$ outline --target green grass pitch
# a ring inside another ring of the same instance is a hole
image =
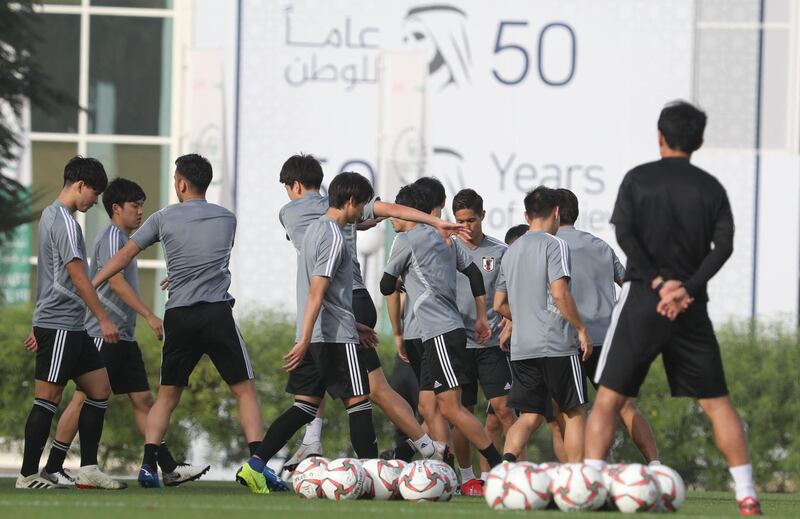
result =
[[[447,503],[426,503],[359,501],[338,502],[319,500],[303,500],[291,493],[275,493],[264,496],[251,495],[245,488],[231,482],[199,482],[162,490],[143,490],[132,481],[132,487],[122,491],[61,490],[41,491],[14,490],[14,479],[4,478],[0,480],[0,517],[11,519],[54,519],[90,518],[117,519],[136,518],[157,519],[161,518],[178,519],[232,519],[241,517],[346,519],[369,518],[373,519],[418,518],[508,517],[532,514],[542,517],[559,517],[586,516],[586,514],[566,514],[559,511],[533,512],[496,512],[489,510],[482,498],[458,497]],[[725,492],[692,492],[677,516],[706,517],[738,517],[732,494]],[[761,496],[764,513],[770,517],[800,517],[800,494],[766,494]],[[606,512],[597,512],[601,517],[622,516]]]

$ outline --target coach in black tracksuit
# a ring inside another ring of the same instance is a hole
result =
[[[651,363],[661,353],[672,395],[695,398],[711,420],[717,445],[725,456],[735,483],[741,515],[755,515],[760,513],[753,482],[744,427],[729,397],[718,344],[707,310],[707,283],[732,254],[734,227],[730,205],[725,190],[716,178],[691,164],[689,158],[702,144],[707,115],[688,103],[676,101],[663,109],[658,123],[661,160],[639,166],[627,173],[620,187],[611,221],[615,226],[618,243],[628,257],[625,282],[606,337],[595,378],[600,387],[587,425],[585,454],[587,463],[601,469],[613,439],[615,417],[627,398],[637,396]]]

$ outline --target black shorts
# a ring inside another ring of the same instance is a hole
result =
[[[232,385],[255,377],[245,343],[233,318],[231,305],[227,302],[216,302],[212,303],[200,303],[190,306],[167,309],[164,318],[164,340],[161,371],[161,385],[187,387],[190,376],[203,354],[207,354],[226,383]]]
[[[309,349],[298,367],[291,372],[286,386],[287,393],[299,396],[306,396],[323,397],[326,391],[332,398],[339,399],[366,395],[370,392],[368,376],[363,360],[363,351],[356,344],[334,343],[311,343]]]
[[[422,363],[424,356],[424,347],[421,339],[411,339],[407,340],[404,340],[404,347],[407,358],[416,378],[418,386],[419,385],[421,373]]]
[[[552,398],[562,411],[569,411],[585,404],[587,400],[585,384],[582,367],[578,354],[561,357],[549,357],[512,361],[511,366],[513,381],[508,400],[509,406],[522,412],[529,412],[545,415],[547,411],[548,401]]]
[[[472,383],[465,360],[466,344],[466,334],[464,328],[458,328],[423,342],[424,352],[420,375],[420,391],[433,391],[438,394],[444,391]]]
[[[466,348],[465,359],[468,363],[467,367],[470,378],[476,382],[462,387],[462,405],[471,407],[477,404],[478,396],[478,384],[482,388],[484,395],[487,400],[507,395],[511,388],[511,375],[508,357],[499,347]]]
[[[89,372],[104,368],[104,363],[93,342],[85,330],[77,331],[71,331],[47,328],[33,327],[33,331],[38,345],[36,356],[35,379],[63,386],[70,380]]]
[[[411,364],[404,361],[396,354],[394,362],[394,366],[389,378],[389,385],[411,406],[412,410],[416,413],[418,407],[419,395],[419,385],[418,378]]]
[[[352,302],[353,312],[356,322],[363,324],[374,329],[377,323],[377,314],[375,306],[370,294],[367,289],[357,289],[353,291],[352,298]]]
[[[125,394],[150,390],[141,350],[136,341],[126,341],[120,340],[117,344],[105,342],[102,337],[92,337],[94,344],[100,353],[107,370],[111,387],[114,394]]]
[[[663,354],[663,362],[672,395],[699,398],[713,398],[727,395],[728,391],[719,347],[712,324],[708,316],[706,303],[696,301],[672,322],[657,313],[658,295],[643,282],[626,282],[623,287],[599,360],[595,380],[600,384],[629,397],[637,396],[651,364],[659,354]]]

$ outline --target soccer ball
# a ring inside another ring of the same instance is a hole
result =
[[[507,472],[503,485],[502,508],[510,510],[522,510],[543,509],[548,506],[552,497],[552,482],[545,472],[536,465],[531,463],[523,462],[517,464]]]
[[[433,501],[439,500],[446,489],[447,484],[445,478],[435,465],[433,465],[425,460],[419,460],[408,463],[401,473],[398,484],[400,493],[405,500],[414,501],[418,501],[422,500]]]
[[[603,482],[603,477],[600,472],[590,466],[579,463],[562,464],[558,469],[556,478],[553,483],[552,492],[557,506],[563,511],[573,511],[596,510],[603,506],[607,498],[607,490]]]
[[[321,486],[322,492],[327,499],[338,500],[356,499],[360,497],[365,478],[363,468],[359,460],[352,458],[341,458],[331,461],[328,465]]]
[[[612,481],[610,491],[615,506],[623,513],[643,512],[652,510],[657,504],[661,496],[661,491],[655,476],[648,467],[640,464],[619,465],[615,470],[609,472]]]
[[[503,463],[492,468],[488,474],[487,479],[484,485],[484,497],[489,507],[493,509],[500,510],[504,509],[503,500],[505,479],[507,474],[516,464],[512,463]]]
[[[684,481],[677,471],[665,465],[658,465],[648,467],[655,476],[658,482],[661,494],[660,498],[656,506],[656,510],[663,512],[676,511],[681,507],[685,499],[686,490]]]
[[[427,464],[439,473],[442,477],[445,483],[444,491],[437,501],[448,501],[453,497],[459,484],[457,475],[450,465],[440,460],[426,460]]]
[[[362,497],[370,499],[383,500],[387,500],[397,498],[399,494],[398,481],[401,473],[406,464],[401,460],[393,460],[372,459],[363,461],[362,465],[364,472],[364,482],[362,490]]]
[[[560,464],[556,462],[546,462],[538,465],[540,469],[544,470],[545,472],[552,481],[555,481]]]
[[[606,487],[607,493],[607,497],[605,505],[605,510],[613,510],[615,509],[611,493],[612,475],[611,475],[614,471],[618,470],[621,465],[617,464],[607,464],[601,472],[603,479],[604,486]]]
[[[328,458],[312,456],[300,462],[295,470],[291,475],[290,479],[293,490],[302,497],[310,499],[322,498],[324,495],[321,489],[321,485],[329,462]]]

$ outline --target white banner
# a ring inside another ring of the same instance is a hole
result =
[[[240,222],[258,222],[240,225],[236,262],[240,273],[247,278],[236,295],[245,303],[272,306],[291,305],[294,300],[294,255],[277,220],[277,209],[288,200],[277,176],[284,159],[297,152],[311,153],[323,160],[327,182],[340,171],[355,170],[373,179],[382,193],[386,184],[400,185],[422,174],[438,176],[445,184],[450,197],[463,187],[475,188],[484,198],[487,211],[485,231],[501,239],[510,226],[524,222],[522,201],[526,192],[541,184],[572,189],[582,202],[578,226],[615,243],[608,221],[621,177],[633,166],[657,158],[656,121],[661,107],[672,99],[692,97],[694,4],[691,0],[529,1],[424,3],[411,1],[376,2],[367,0],[271,2],[243,1],[242,54],[240,85],[240,162],[237,197]],[[392,99],[410,99],[385,81],[392,75],[380,67],[390,57],[409,52],[423,59],[427,69],[420,136],[400,131],[380,120],[403,107],[391,107]],[[408,164],[410,146],[417,146],[423,168],[392,169],[386,165]]]

